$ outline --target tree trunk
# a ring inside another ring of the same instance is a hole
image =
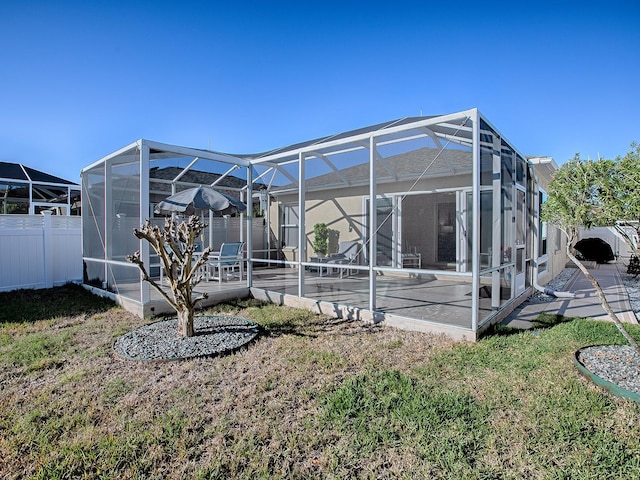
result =
[[[190,337],[194,336],[194,310],[189,308],[183,308],[177,311],[178,319],[178,332],[180,336],[185,337]]]
[[[572,261],[581,271],[594,287],[604,310],[615,324],[618,329],[633,348],[640,354],[640,349],[635,341],[625,329],[623,324],[612,309],[607,300],[601,287],[596,279],[591,275],[586,267],[571,253],[569,244],[567,244],[567,255]]]

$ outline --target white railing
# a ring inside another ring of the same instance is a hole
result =
[[[40,215],[0,215],[0,291],[8,291],[23,288],[46,288],[74,281],[82,281],[81,216],[52,216],[48,211]]]

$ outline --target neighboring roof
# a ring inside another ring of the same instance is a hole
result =
[[[434,148],[422,148],[382,159],[376,160],[377,182],[412,180],[425,176],[429,178],[464,174],[472,172],[472,155],[471,151],[459,149],[450,149],[442,150]],[[369,163],[366,162],[340,170],[340,174],[332,172],[307,179],[305,183],[306,190],[317,189],[323,187],[341,187],[367,184],[369,180]],[[296,187],[293,183],[282,187],[275,188],[272,192],[286,191]]]
[[[177,167],[152,167],[149,172],[150,178],[150,190],[158,192],[170,192],[171,188],[170,181],[174,179],[183,172],[183,168]],[[178,183],[183,183],[203,185],[211,185],[223,176],[217,173],[211,173],[193,169],[186,172],[182,175]],[[247,183],[246,180],[231,175],[227,175],[215,185],[222,188],[227,187],[237,190],[245,188]],[[260,188],[264,184],[258,183],[254,183],[254,188]],[[164,182],[154,181],[154,179],[165,180]]]
[[[44,183],[62,184],[69,185],[76,185],[75,183],[23,165],[18,163],[0,162],[0,178],[5,179],[10,179],[24,181],[28,181]]]
[[[149,172],[151,189],[154,190],[167,191],[171,191],[170,183],[164,182],[153,182],[153,179],[158,179],[170,181],[183,172],[183,168],[177,167],[152,167]],[[206,185],[210,185],[220,178],[221,174],[207,172],[196,170],[188,170],[181,178],[179,182]],[[232,175],[228,175],[217,184],[222,187],[242,188],[246,186],[246,181]]]

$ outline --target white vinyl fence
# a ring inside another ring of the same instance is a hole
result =
[[[82,264],[81,216],[52,216],[49,211],[39,215],[0,215],[0,291],[8,291],[23,288],[47,288],[69,282],[81,282],[83,277]]]

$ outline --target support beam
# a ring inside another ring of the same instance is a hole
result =
[[[473,143],[472,156],[473,162],[472,185],[472,220],[473,224],[472,235],[472,315],[472,331],[476,332],[478,327],[479,305],[479,297],[480,277],[479,272],[480,268],[479,261],[480,230],[479,226],[480,212],[479,204],[480,194],[480,155],[479,114],[476,108],[473,113],[472,119],[473,125]]]
[[[194,160],[191,161],[188,166],[183,169],[172,181],[172,183],[178,182],[191,168],[199,159],[199,157],[195,157]]]
[[[344,185],[348,186],[351,184],[350,183],[338,168],[336,168],[334,164],[329,160],[327,156],[322,154],[318,152],[313,152],[313,155],[318,158],[322,160],[335,174],[339,176],[342,181],[343,181]]]
[[[247,167],[247,220],[244,227],[247,231],[246,235],[247,243],[246,241],[247,261],[247,287],[251,288],[252,284],[253,264],[252,260],[253,256],[253,230],[252,226],[253,220],[253,176],[252,167]]]
[[[305,164],[306,156],[304,152],[299,152],[299,158],[298,173],[300,180],[298,184],[299,225],[298,240],[298,249],[299,253],[297,261],[298,275],[298,297],[304,297],[305,293],[305,280],[304,276],[305,272],[301,262],[306,260],[306,218],[305,205],[306,199],[305,184],[304,180],[305,176]]]
[[[492,240],[491,267],[496,267],[500,266],[502,259],[501,247],[502,245],[502,223],[501,194],[501,139],[497,134],[492,134],[493,138],[492,151],[492,220]],[[492,308],[496,309],[500,307],[501,299],[501,270],[497,270],[492,273],[492,295],[491,300]]]
[[[140,181],[139,190],[140,194],[139,215],[139,220],[138,225],[142,225],[146,219],[150,217],[149,189],[150,152],[148,146],[142,145],[140,151],[140,166],[139,177]],[[150,248],[148,240],[139,239],[139,249],[142,261],[148,266],[151,264],[150,259]],[[140,272],[141,302],[145,304],[150,302],[150,284],[142,279],[142,272]]]
[[[369,310],[373,313],[376,309],[376,272],[373,267],[377,265],[376,259],[377,241],[377,203],[376,164],[375,160],[376,148],[375,139],[372,135],[369,139],[369,150],[370,154],[369,163],[369,169],[370,183],[369,194],[370,198],[369,205],[369,217],[370,221],[368,226],[369,250],[368,254],[369,260]]]
[[[191,157],[199,157],[202,159],[216,160],[225,163],[236,165],[245,166],[245,167],[251,165],[249,161],[243,158],[219,152],[189,148],[147,140],[140,140],[144,143],[151,149]]]
[[[397,173],[379,153],[376,149],[373,153],[373,159],[379,163],[384,168],[394,181],[398,181],[398,177]],[[370,147],[369,142],[361,142],[362,147],[368,150]]]
[[[218,184],[231,173],[236,170],[240,168],[240,166],[236,165],[234,165],[229,169],[211,184],[210,186],[214,187]]]

